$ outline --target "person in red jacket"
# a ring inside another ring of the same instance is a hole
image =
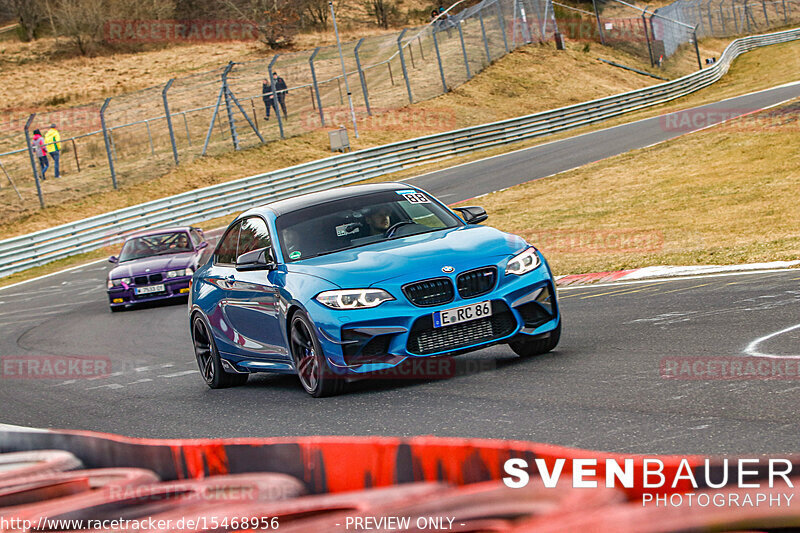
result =
[[[33,133],[32,144],[32,149],[34,154],[39,160],[41,170],[42,182],[46,179],[45,173],[49,167],[49,163],[46,149],[44,139],[39,129],[35,129]]]

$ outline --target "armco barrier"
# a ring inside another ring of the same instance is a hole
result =
[[[91,432],[14,429],[0,431],[0,457],[9,452],[61,449],[75,455],[87,466],[109,468],[114,490],[107,487],[65,495],[51,494],[47,501],[0,508],[0,525],[16,519],[12,531],[52,530],[61,530],[43,520],[85,520],[80,528],[86,531],[188,532],[279,529],[288,532],[405,531],[565,532],[569,531],[622,532],[724,531],[767,529],[795,530],[800,524],[800,501],[799,455],[748,458],[746,483],[762,480],[760,487],[737,487],[736,458],[613,454],[526,442],[449,438],[319,437],[201,440],[145,440]],[[516,457],[529,462],[530,483],[520,488],[508,488],[501,481],[505,461]],[[605,486],[605,460],[632,463],[634,484],[627,488]],[[575,488],[572,474],[577,460],[594,460],[596,488]],[[643,475],[644,461],[657,460],[667,481],[658,488],[646,488]],[[564,460],[560,483],[549,487],[533,461],[541,459],[551,472],[557,461]],[[773,460],[783,461],[774,470],[788,474],[790,483],[768,483]],[[684,504],[690,495],[698,502],[717,498],[725,505]],[[408,522],[379,526],[380,517],[405,518]],[[670,504],[646,504],[642,496],[655,494]],[[75,471],[72,480],[97,475],[101,470]],[[95,525],[85,522],[123,518],[133,522]],[[771,497],[785,503],[753,505],[758,499]],[[18,486],[38,487],[33,478],[19,480]],[[720,486],[712,489],[705,485],[706,473]],[[701,485],[695,489],[686,478],[690,472]],[[68,480],[53,473],[51,481]],[[126,473],[125,466],[141,469]]]
[[[226,215],[271,201],[366,180],[434,160],[452,157],[550,134],[606,120],[619,115],[670,101],[711,85],[726,73],[732,61],[741,54],[755,48],[800,39],[800,28],[738,39],[728,45],[718,61],[712,66],[670,82],[554,110],[362,150],[220,184],[146,203],[49,229],[0,241],[0,277],[69,256],[97,249],[117,241],[130,232],[167,224],[190,224]]]

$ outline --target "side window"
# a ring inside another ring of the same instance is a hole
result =
[[[191,229],[190,232],[193,244],[195,247],[201,243],[203,239],[202,238],[199,232],[195,229]]]
[[[234,226],[229,229],[223,237],[219,244],[215,253],[215,258],[214,262],[217,264],[234,264],[236,257],[238,239],[242,222],[237,222]]]
[[[239,241],[237,253],[237,257],[245,253],[256,250],[271,247],[271,240],[267,226],[263,219],[256,217],[252,217],[247,219],[242,223],[241,230],[239,234]]]

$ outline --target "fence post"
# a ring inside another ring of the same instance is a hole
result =
[[[203,157],[206,154],[213,128],[216,122],[224,90],[224,87],[221,87],[219,92],[217,101],[215,105],[214,109],[207,134],[201,154]]]
[[[712,0],[709,0],[709,1],[706,7],[707,19],[708,17],[710,35],[713,36],[714,34],[713,20],[711,12],[711,6]]]
[[[239,151],[239,142],[235,124],[235,119],[232,108],[227,83],[227,77],[234,65],[234,62],[230,61],[226,67],[222,75],[222,88],[231,135],[231,137],[235,150]]]
[[[735,0],[731,0],[731,11],[734,21],[735,27],[735,31],[738,35],[739,31],[739,27],[738,20],[736,13],[736,9]]]
[[[439,70],[443,87],[443,92],[447,94],[448,90],[440,52],[439,47],[436,28],[434,27],[432,30],[432,34],[437,60]]]
[[[468,80],[472,78],[470,71],[468,60],[467,52],[465,44],[461,22],[459,19],[458,26],[458,31],[464,60],[467,78]]]
[[[359,54],[359,50],[365,39],[366,38],[361,38],[356,45],[354,49],[354,53],[355,59],[360,81],[362,87],[362,91],[366,108],[368,116],[372,116],[369,100],[368,87],[366,81],[365,74],[362,68]]]
[[[285,139],[285,136],[283,122],[280,112],[280,108],[278,98],[278,96],[273,77],[273,68],[280,54],[276,54],[271,61],[268,66],[269,78],[273,94],[273,107],[275,111],[275,115],[277,116],[281,139]]]
[[[647,8],[650,6],[646,6],[642,14],[642,21],[644,29],[645,36],[647,41],[648,51],[651,67],[654,66],[654,61],[652,48],[649,35],[647,22],[646,18]]]
[[[697,40],[697,25],[695,25],[695,27],[693,31],[693,39],[699,70],[702,70],[703,68]]]
[[[316,56],[320,51],[320,47],[317,47],[312,53],[309,59],[310,70],[312,77],[313,90],[316,98],[317,106],[321,122],[321,127],[325,127],[324,111],[322,105],[320,93],[314,64],[314,60]],[[312,102],[313,105],[313,99]]]
[[[497,9],[498,24],[500,25],[501,34],[503,39],[505,50],[507,54],[510,52],[506,31],[505,21],[503,13],[501,4],[499,0],[494,3]]]
[[[189,146],[192,146],[192,142],[190,137],[190,133],[188,125],[188,121],[186,116],[186,112],[182,112],[183,115],[185,127],[187,139]]]
[[[484,19],[482,13],[482,7],[478,12],[479,20],[481,28],[483,41],[486,54],[487,58],[487,63],[491,63],[491,56],[488,42],[485,27]]]
[[[75,160],[76,164],[77,172],[80,172],[80,166],[77,148],[77,146],[73,137],[72,139],[70,139],[72,143]]]
[[[111,150],[111,143],[106,125],[105,116],[105,111],[111,100],[111,96],[105,100],[105,101],[100,110],[101,125],[103,132],[104,140],[112,181],[113,189],[118,189],[113,158]]]
[[[33,113],[29,117],[24,128],[24,131],[31,164],[33,172],[41,209],[45,207],[39,177],[39,171],[37,164],[36,157],[34,157],[33,148],[31,144],[29,128],[36,114],[37,113]]]
[[[724,12],[723,8],[724,0],[721,0],[720,3],[719,7],[720,21],[722,28],[722,35],[724,36],[726,32],[725,21]]]
[[[175,138],[172,120],[168,104],[167,93],[174,81],[174,78],[168,81],[162,91],[162,96],[165,113],[170,136],[173,154],[176,165],[179,165],[179,158]]]
[[[406,66],[403,48],[402,40],[406,33],[407,33],[408,29],[406,27],[399,35],[397,39],[397,43],[403,76],[404,76],[409,100],[410,103],[413,103],[413,99],[411,87]]]
[[[770,25],[770,23],[769,19],[765,2],[765,0],[761,0],[762,6],[763,11],[765,16],[765,20],[768,28]]]
[[[155,155],[153,139],[152,138],[151,130],[149,124],[149,119],[145,119],[144,121],[147,130],[149,143],[151,147],[151,155]]]
[[[788,18],[787,11],[786,0],[782,0],[782,4],[784,17],[785,24],[788,24]]]

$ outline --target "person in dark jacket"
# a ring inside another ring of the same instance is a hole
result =
[[[266,113],[265,117],[266,121],[270,119],[271,108],[275,107],[276,112],[277,114],[277,108],[274,103],[273,96],[272,88],[270,84],[268,79],[264,79],[262,85],[262,99],[265,106]]]
[[[277,98],[283,112],[285,119],[288,119],[287,107],[285,102],[286,98],[287,90],[287,85],[283,78],[278,75],[278,73],[273,73],[273,81],[275,85],[275,89],[277,94]],[[277,112],[277,106],[276,108],[276,114]]]

